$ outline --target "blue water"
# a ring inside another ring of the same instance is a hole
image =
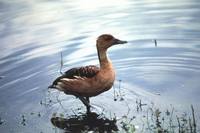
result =
[[[18,0],[9,1],[5,0],[0,0],[0,88],[0,117],[5,121],[0,127],[2,132],[38,132],[55,132],[50,120],[53,112],[58,111],[62,112],[62,109],[58,103],[53,105],[49,108],[40,105],[40,102],[49,97],[49,93],[47,88],[56,77],[60,75],[59,71],[60,67],[60,54],[62,50],[64,65],[63,71],[73,67],[88,65],[93,64],[98,64],[98,60],[95,45],[97,37],[104,33],[109,33],[117,38],[128,41],[128,44],[110,48],[108,53],[114,65],[117,74],[115,87],[119,85],[119,80],[122,80],[121,85],[121,92],[125,101],[129,104],[130,108],[135,108],[135,99],[139,98],[148,103],[153,102],[164,108],[172,103],[179,110],[185,111],[192,103],[198,112],[200,105],[200,87],[199,83],[200,79],[200,7],[200,2],[196,0],[164,0],[160,1],[154,0],[142,0],[138,1],[128,0],[101,0],[92,1],[90,0],[83,1],[79,0],[74,1],[70,0],[51,1],[41,0],[32,1]],[[111,112],[118,115],[127,113],[127,105],[123,102],[113,100],[113,89],[107,92],[91,99],[92,104],[97,106],[95,110],[101,110],[103,107],[107,112]],[[60,99],[65,99],[63,103],[68,114],[72,114],[72,110],[80,107],[84,109],[82,103],[72,96],[68,96],[52,90],[50,97],[54,97],[58,95]],[[27,121],[27,126],[21,125],[21,115],[25,114]],[[154,40],[157,39],[157,47],[155,47]],[[34,111],[34,115],[29,114]],[[36,116],[40,113],[41,117]]]

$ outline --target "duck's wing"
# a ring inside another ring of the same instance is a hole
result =
[[[73,68],[65,72],[65,78],[68,78],[73,79],[77,77],[77,76],[82,77],[91,78],[96,75],[99,71],[100,70],[99,67],[92,65],[88,66],[76,68]]]
[[[100,68],[96,66],[92,65],[90,65],[88,66],[76,68],[73,68],[67,71],[61,76],[56,79],[51,86],[48,87],[50,88],[54,88],[55,85],[57,85],[57,83],[63,79],[71,79],[86,78],[91,78],[95,76],[100,70]]]

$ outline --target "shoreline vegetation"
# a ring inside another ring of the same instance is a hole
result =
[[[86,132],[90,131],[101,132],[114,132],[118,133],[123,132],[129,133],[138,132],[143,133],[141,132],[147,133],[145,132],[154,133],[196,133],[200,131],[198,128],[197,130],[197,124],[195,112],[193,105],[191,105],[191,114],[187,113],[175,112],[175,108],[173,107],[164,111],[161,111],[161,109],[153,107],[147,107],[147,108],[143,110],[137,109],[139,113],[143,112],[143,115],[131,114],[127,114],[119,118],[113,114],[115,116],[106,117],[106,115],[102,113],[103,114],[95,114],[97,113],[93,112],[90,114],[81,114],[80,112],[77,114],[69,117],[64,117],[64,114],[58,114],[54,113],[52,116],[51,121],[53,125],[61,129],[63,129],[68,130],[73,132],[74,130],[72,129],[83,129],[78,131],[81,132]],[[140,119],[141,120],[139,125],[134,123],[136,119]],[[68,127],[63,127],[59,125],[68,125]],[[77,128],[73,127],[75,124]],[[130,115],[134,115],[131,118]],[[96,125],[95,126],[96,123],[100,123]]]
[[[90,114],[85,114],[83,109],[80,108],[76,110],[73,110],[74,115],[68,116],[64,106],[62,103],[65,100],[61,100],[57,97],[53,100],[50,95],[51,95],[49,90],[48,98],[45,101],[41,101],[40,104],[46,106],[51,106],[57,104],[63,109],[63,113],[54,112],[52,115],[51,122],[56,128],[71,132],[76,132],[79,128],[78,132],[86,132],[93,131],[98,133],[109,132],[119,133],[123,132],[130,133],[136,132],[137,133],[189,133],[195,133],[200,132],[198,121],[197,115],[192,104],[190,107],[190,112],[186,112],[179,110],[179,111],[171,105],[170,108],[165,109],[159,108],[154,105],[144,104],[141,99],[135,101],[136,108],[130,108],[128,107],[127,111],[128,113],[119,118],[113,114],[111,111],[109,116],[104,109],[100,114],[93,112]],[[120,92],[115,92],[116,87],[114,90],[114,101],[118,101],[123,102],[124,99]],[[119,88],[121,85],[121,79],[119,82]],[[134,109],[135,113],[131,113]],[[119,90],[121,89],[116,89]]]
[[[186,112],[179,110],[179,111],[174,107],[170,105],[170,108],[164,109],[156,107],[153,103],[151,104],[145,104],[139,99],[135,99],[135,108],[128,108],[127,113],[122,115],[120,118],[111,112],[107,112],[104,109],[101,113],[91,112],[90,114],[86,114],[84,109],[80,107],[74,110],[72,110],[73,114],[69,115],[69,111],[67,111],[63,103],[66,99],[59,99],[60,92],[57,96],[53,91],[48,90],[46,94],[45,98],[40,101],[40,106],[45,108],[45,110],[50,110],[56,106],[62,109],[62,111],[57,111],[51,112],[49,120],[52,125],[52,131],[56,133],[60,130],[64,130],[64,132],[75,132],[86,133],[90,131],[100,133],[108,132],[119,133],[125,132],[128,133],[196,133],[200,132],[198,115],[196,113],[195,108],[192,104],[190,107],[190,111],[186,113]],[[31,126],[29,123],[32,118],[37,119],[42,119],[47,116],[44,112],[26,112],[20,115],[18,124],[22,127]],[[117,92],[118,97],[113,98],[114,101],[126,102],[124,98]],[[2,117],[0,117],[0,126],[3,126],[8,122]],[[40,133],[46,133],[42,130],[46,130],[42,128]]]

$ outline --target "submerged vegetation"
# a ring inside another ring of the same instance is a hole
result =
[[[168,109],[164,111],[162,111],[158,108],[149,108],[146,110],[147,114],[143,116],[147,120],[143,123],[145,128],[144,130],[148,131],[161,133],[166,132],[166,133],[171,132],[188,133],[188,132],[192,133],[196,133],[197,132],[196,127],[196,123],[194,110],[192,105],[191,104],[192,120],[191,117],[189,114],[185,113],[178,115],[178,112],[175,113],[174,111],[174,107],[169,111]]]
[[[143,103],[142,99],[135,99],[135,108],[129,108],[128,106],[127,114],[125,114],[120,118],[116,116],[112,112],[108,113],[104,110],[100,114],[93,112],[90,114],[83,114],[84,110],[80,108],[73,110],[74,115],[68,116],[68,112],[66,111],[64,105],[61,103],[65,100],[60,100],[58,95],[53,99],[50,91],[48,91],[48,95],[44,100],[40,102],[41,105],[50,106],[57,104],[63,109],[63,113],[55,112],[53,113],[50,121],[55,127],[66,131],[67,132],[85,132],[92,131],[101,133],[106,132],[117,132],[121,133],[122,132],[131,133],[135,132],[140,133],[144,132],[153,133],[196,133],[200,131],[197,122],[197,117],[193,105],[191,105],[191,111],[186,113],[187,112],[183,112],[176,110],[171,104],[170,108],[164,109],[158,107],[152,103],[150,104]],[[123,81],[119,80],[119,84],[114,88],[114,96],[113,100],[117,102],[126,102],[123,93],[119,90]]]
[[[196,133],[200,132],[200,131],[197,119],[198,119],[194,108],[192,104],[190,113],[181,112],[177,111],[172,105],[170,109],[163,110],[157,107],[153,104],[150,105],[142,103],[142,100],[136,98],[136,108],[128,110],[128,113],[124,115],[120,118],[110,112],[109,116],[104,109],[102,113],[92,112],[88,114],[82,112],[85,112],[80,108],[73,110],[74,115],[68,115],[63,105],[62,104],[62,100],[55,101],[55,99],[50,99],[48,96],[47,99],[40,101],[40,105],[46,108],[50,108],[54,105],[59,103],[59,106],[64,109],[62,113],[58,112],[54,112],[49,119],[53,126],[52,128],[53,132],[57,132],[60,129],[70,133],[79,133],[86,133],[90,131],[97,133],[111,132],[116,133],[135,133],[133,132],[140,133]],[[38,119],[43,118],[45,114],[38,112],[30,112],[22,114],[19,120],[20,125],[25,126],[29,126],[30,119],[34,118]],[[0,127],[6,122],[0,118]],[[136,113],[132,114],[130,110],[135,110]]]

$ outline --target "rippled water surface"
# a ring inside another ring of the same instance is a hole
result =
[[[0,0],[0,92],[0,117],[4,121],[0,128],[1,132],[56,132],[50,120],[53,112],[58,111],[63,111],[59,103],[55,103],[50,107],[42,106],[41,103],[52,97],[63,100],[62,104],[68,115],[73,114],[73,110],[79,108],[83,108],[82,112],[85,111],[82,103],[72,96],[67,96],[56,91],[47,92],[47,88],[56,77],[60,75],[59,71],[60,67],[60,54],[62,50],[64,65],[63,71],[73,67],[95,64],[99,65],[95,45],[97,36],[104,33],[109,33],[120,39],[128,41],[128,44],[110,48],[108,52],[109,56],[115,67],[117,75],[115,84],[115,88],[121,85],[121,94],[126,102],[116,101],[113,100],[113,89],[90,100],[95,107],[96,112],[103,110],[114,113],[118,116],[127,113],[127,104],[131,109],[135,109],[135,100],[138,98],[148,103],[152,102],[164,107],[172,104],[179,110],[186,110],[192,103],[198,112],[200,105],[200,87],[199,83],[200,79],[200,2],[197,0],[164,0],[160,1],[154,0],[98,0],[94,1],[90,0],[48,0],[37,0],[33,1],[19,0],[8,1],[6,0]],[[26,121],[26,126],[23,126],[23,116],[24,114]],[[157,48],[154,43],[155,38],[157,41]]]

